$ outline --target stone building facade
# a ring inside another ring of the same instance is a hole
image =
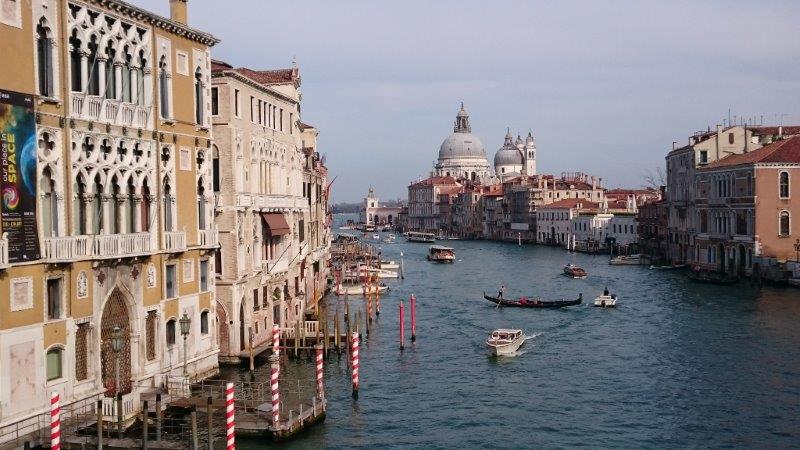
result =
[[[33,226],[25,228],[14,218],[16,203],[6,188],[0,223],[0,300],[0,427],[35,419],[49,409],[49,392],[58,391],[64,404],[98,397],[109,404],[116,393],[122,394],[126,419],[138,413],[141,397],[171,385],[174,380],[199,379],[217,373],[217,328],[213,273],[217,235],[213,220],[210,49],[219,40],[186,24],[186,0],[171,0],[172,18],[164,18],[121,1],[0,0],[0,40],[5,64],[15,70],[0,71],[2,115],[18,114],[17,127],[29,120],[32,138],[21,154],[31,158],[24,169],[30,181],[23,190],[31,195]],[[27,113],[9,106],[15,98],[27,101]],[[180,319],[189,320],[187,334],[181,337]],[[111,337],[122,344],[114,350]],[[119,380],[113,368],[119,363]],[[5,133],[12,122],[4,121]]]
[[[300,121],[300,69],[259,70],[236,68],[224,62],[214,61],[212,67],[212,114],[216,140],[214,150],[214,188],[221,247],[217,267],[218,318],[223,328],[220,349],[221,361],[234,362],[252,346],[258,347],[270,342],[273,323],[283,327],[305,318],[306,309],[313,308],[324,289],[329,241],[326,201],[326,170],[316,150],[317,129]]]

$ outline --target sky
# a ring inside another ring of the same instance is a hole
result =
[[[587,1],[457,0],[349,1],[189,0],[189,24],[223,40],[212,49],[212,56],[238,67],[269,69],[290,67],[296,57],[302,79],[302,120],[319,128],[318,150],[327,157],[334,202],[360,201],[372,185],[381,199],[405,198],[409,182],[429,175],[442,141],[452,132],[454,117],[462,100],[470,115],[472,130],[483,141],[490,164],[508,128],[524,136],[531,130],[536,140],[538,173],[581,171],[601,177],[606,187],[638,187],[661,166],[674,140],[683,145],[693,132],[708,129],[734,115],[768,123],[800,124],[800,1]],[[169,0],[128,0],[161,15],[169,15]]]

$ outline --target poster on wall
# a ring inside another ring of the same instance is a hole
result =
[[[10,263],[36,260],[40,258],[40,252],[36,214],[36,164],[37,160],[34,103],[33,96],[9,91],[0,90],[0,196],[0,230],[7,235],[9,258]]]

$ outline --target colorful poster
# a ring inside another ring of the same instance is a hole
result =
[[[40,259],[40,252],[36,214],[36,165],[37,161],[34,105],[33,96],[14,92],[0,90],[0,196],[0,230],[7,235],[9,243],[9,261],[13,263]]]

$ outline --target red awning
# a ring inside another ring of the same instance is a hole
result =
[[[278,236],[287,235],[291,233],[290,228],[283,214],[279,213],[262,213],[261,215],[272,236]]]

